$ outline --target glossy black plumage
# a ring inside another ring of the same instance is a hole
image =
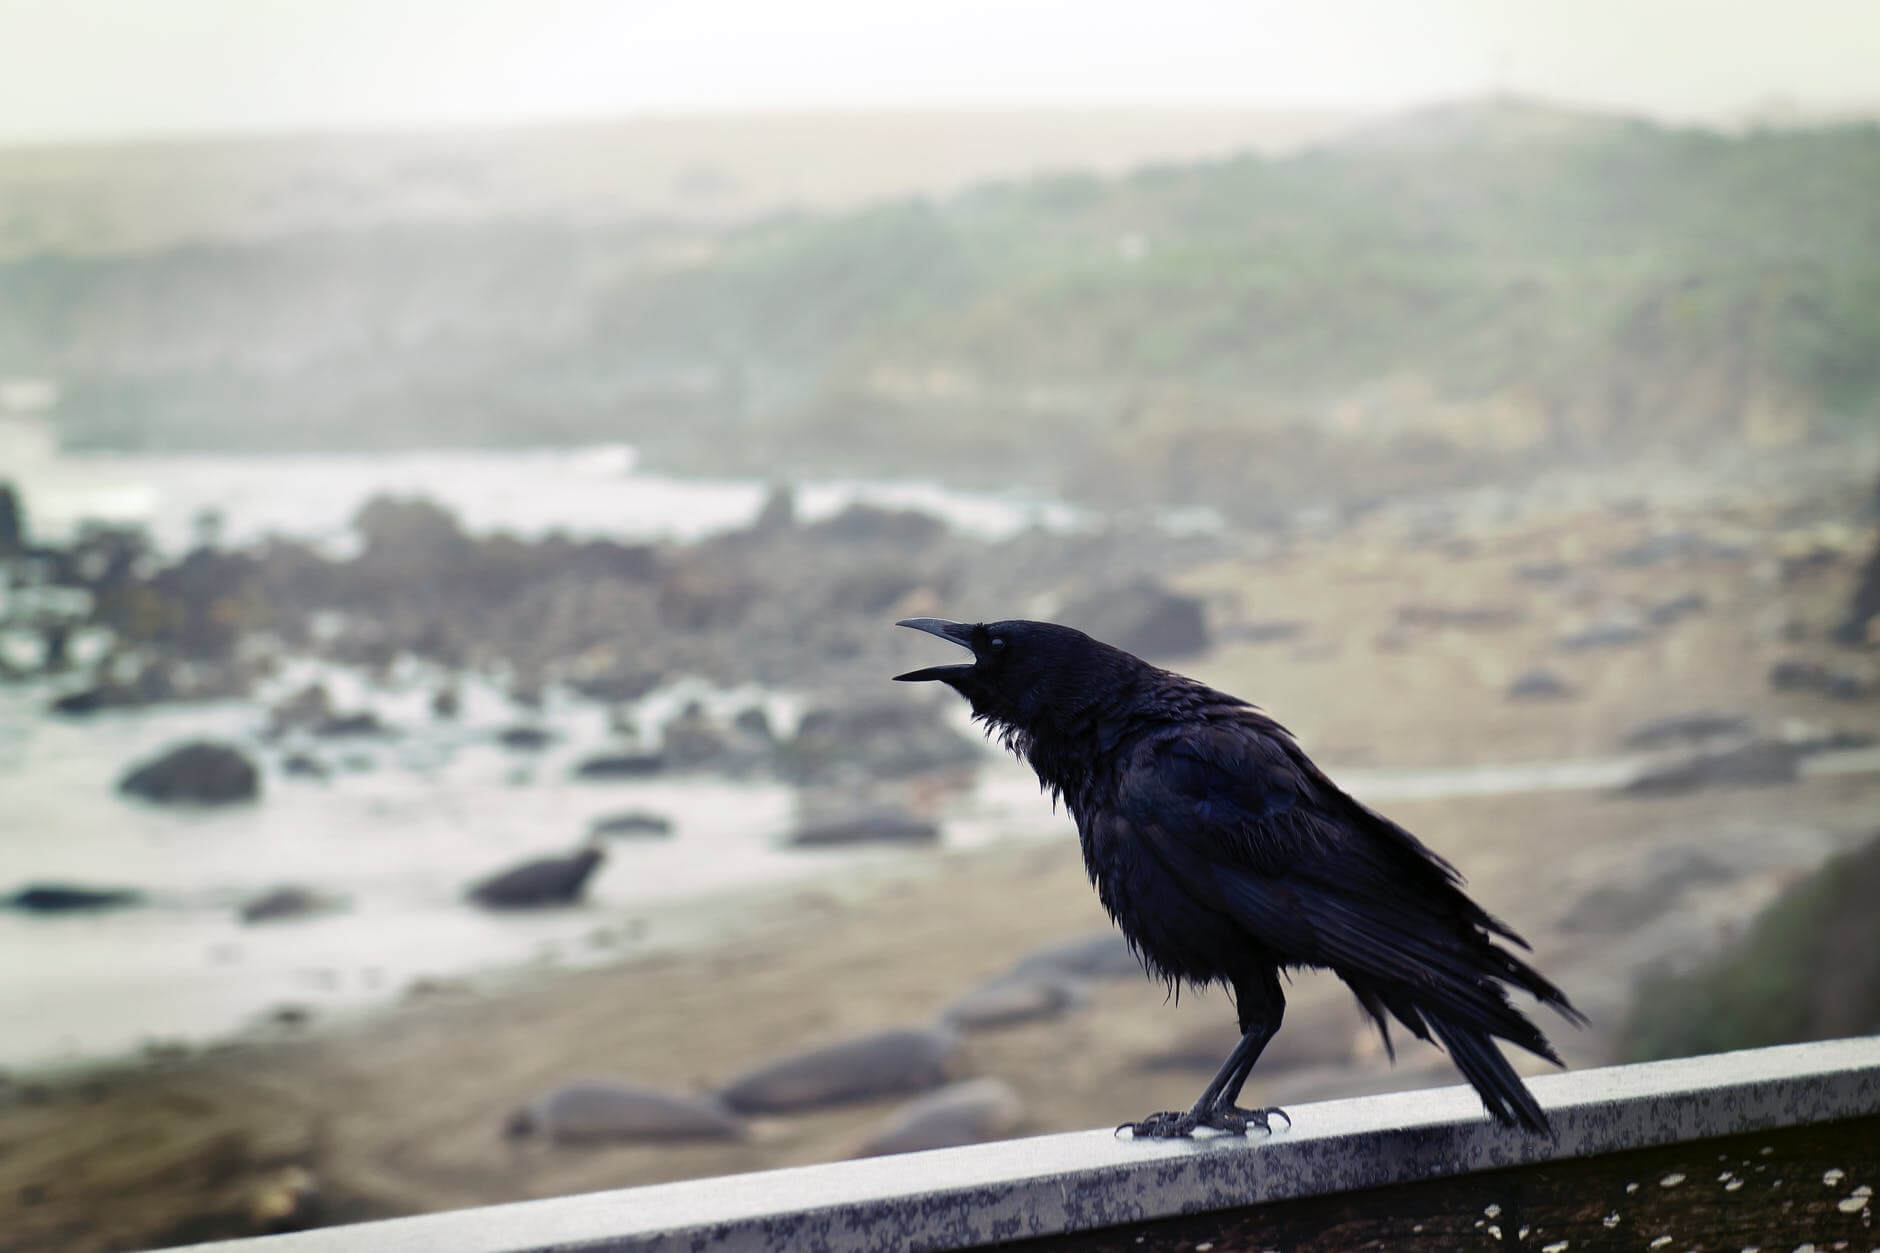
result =
[[[1236,1130],[1265,1125],[1267,1111],[1239,1110],[1233,1103],[1262,1048],[1278,1028],[1285,1001],[1277,973],[1291,967],[1327,967],[1346,982],[1389,1042],[1389,1020],[1445,1048],[1496,1120],[1540,1133],[1546,1117],[1493,1040],[1507,1040],[1559,1064],[1541,1031],[1508,1002],[1507,987],[1521,988],[1576,1022],[1584,1021],[1558,989],[1498,941],[1526,948],[1520,937],[1465,896],[1456,870],[1406,830],[1351,798],[1316,767],[1282,726],[1249,704],[1055,624],[1019,621],[972,625],[921,619],[902,622],[972,649],[974,662],[919,670],[900,679],[945,681],[969,701],[975,716],[1033,769],[1076,820],[1087,870],[1104,906],[1152,973],[1173,983],[1223,983],[1233,992],[1244,1038],[1191,1112],[1160,1114],[1131,1126],[1137,1135],[1188,1135],[1197,1125]]]

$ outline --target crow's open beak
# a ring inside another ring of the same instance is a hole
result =
[[[953,622],[935,618],[915,618],[897,621],[896,625],[926,632],[970,649],[973,628],[971,624]],[[895,681],[918,681],[941,680],[971,672],[974,668],[972,663],[931,667],[895,676]]]

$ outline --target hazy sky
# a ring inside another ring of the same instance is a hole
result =
[[[1779,98],[1811,110],[1880,104],[1880,0],[678,0],[0,0],[0,142],[181,133],[525,120],[663,112],[890,107],[1150,103],[1372,109],[1502,89],[1678,116],[1732,116]]]

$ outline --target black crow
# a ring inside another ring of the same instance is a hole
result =
[[[1389,1017],[1424,1041],[1439,1040],[1497,1121],[1538,1133],[1549,1131],[1543,1111],[1493,1041],[1498,1036],[1560,1065],[1542,1032],[1510,1004],[1504,984],[1524,989],[1578,1025],[1586,1022],[1561,991],[1495,940],[1526,947],[1522,938],[1463,894],[1459,872],[1404,829],[1345,794],[1310,760],[1284,728],[1252,705],[1062,626],[1028,620],[975,624],[913,618],[899,623],[970,648],[973,662],[932,667],[897,676],[901,681],[943,681],[968,700],[974,716],[1035,771],[1045,789],[1064,802],[1076,822],[1086,868],[1104,906],[1151,973],[1172,985],[1223,983],[1233,995],[1243,1036],[1190,1111],[1158,1113],[1118,1129],[1156,1138],[1189,1136],[1199,1127],[1242,1133],[1283,1110],[1238,1108],[1236,1100],[1261,1051],[1280,1026],[1284,1007],[1280,971],[1297,967],[1329,968],[1347,983],[1390,1047]]]

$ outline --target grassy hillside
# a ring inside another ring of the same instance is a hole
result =
[[[90,257],[38,254],[0,267],[0,374],[54,375],[66,384],[59,419],[78,443],[304,446],[626,437],[670,460],[701,467],[933,468],[984,481],[1025,477],[1090,497],[1247,502],[1431,483],[1545,458],[1794,438],[1871,420],[1880,410],[1880,127],[1868,125],[1725,136],[1502,103],[1435,110],[1302,155],[1149,169],[1119,179],[1056,176],[828,217],[785,217],[738,229],[494,221],[368,229]]]
[[[1641,986],[1622,1036],[1621,1053],[1627,1061],[1688,1056],[1812,1040],[1880,1033],[1880,918],[1873,906],[1880,889],[1880,839],[1835,859],[1792,887],[1757,918],[1741,941],[1704,968],[1685,975],[1658,975]]]

